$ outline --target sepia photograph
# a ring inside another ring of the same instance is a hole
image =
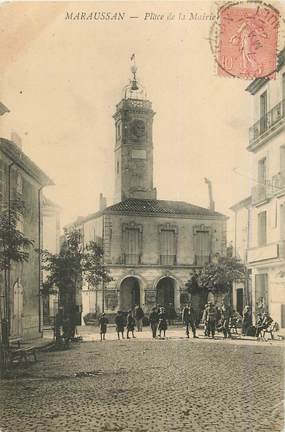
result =
[[[247,0],[225,1],[204,0],[72,1],[1,1],[0,14],[1,43],[0,118],[0,432],[284,432],[285,321],[285,4],[283,0]]]

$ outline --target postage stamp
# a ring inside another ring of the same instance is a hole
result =
[[[219,10],[218,37],[216,48],[216,61],[218,65],[218,75],[223,76],[229,76],[247,79],[252,79],[265,77],[274,78],[277,65],[277,52],[278,32],[280,16],[279,11],[272,6],[261,2],[251,1],[246,3],[242,2],[230,3],[225,5]]]

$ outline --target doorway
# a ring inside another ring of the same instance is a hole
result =
[[[134,309],[135,305],[140,305],[140,285],[139,280],[135,277],[126,277],[122,282],[120,286],[120,310],[124,312],[126,312]]]
[[[23,288],[20,282],[17,281],[14,285],[13,290],[13,305],[12,326],[12,335],[15,336],[22,336],[22,327],[23,305]]]
[[[175,280],[169,277],[164,277],[158,281],[156,289],[157,289],[156,301],[157,305],[161,306],[168,310],[168,309],[170,305],[174,306],[175,304]]]
[[[238,313],[242,316],[243,314],[243,288],[237,288],[236,291],[236,309]]]

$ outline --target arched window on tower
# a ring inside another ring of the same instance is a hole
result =
[[[117,139],[120,139],[121,137],[121,131],[122,133],[121,126],[121,121],[118,121],[116,126],[117,130]]]

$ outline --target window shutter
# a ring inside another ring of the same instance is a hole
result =
[[[258,214],[258,246],[262,246],[266,245],[267,241],[267,224],[266,211],[265,211]]]

